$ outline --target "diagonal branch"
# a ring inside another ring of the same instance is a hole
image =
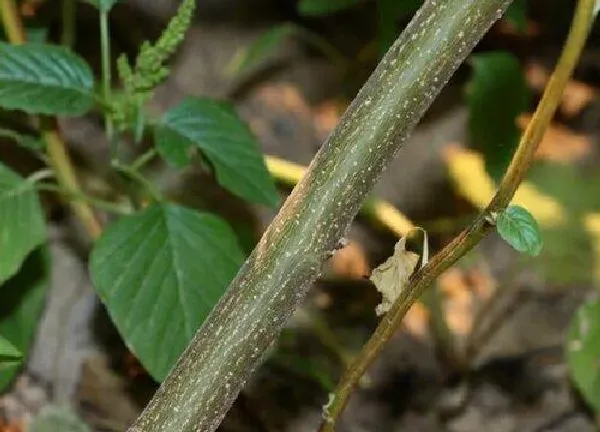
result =
[[[430,263],[414,275],[409,286],[404,290],[391,309],[381,322],[374,333],[345,373],[327,409],[326,417],[321,427],[321,432],[330,432],[334,430],[335,422],[343,410],[350,395],[361,377],[402,322],[403,317],[412,305],[437,277],[475,246],[487,233],[492,227],[487,221],[487,217],[494,213],[504,210],[508,205],[531,164],[538,146],[553,117],[561,98],[564,89],[575,67],[581,53],[594,20],[594,12],[595,0],[579,0],[571,30],[558,63],[535,113],[523,136],[497,192],[488,206],[471,225],[433,258]]]
[[[175,367],[130,431],[214,431],[269,347],[273,344],[286,321],[303,299],[311,284],[318,276],[323,262],[335,250],[367,195],[439,92],[475,45],[510,4],[510,0],[426,0],[409,25],[383,59],[340,121],[337,127],[315,157],[301,182],[297,185],[224,295],[197,333]]]

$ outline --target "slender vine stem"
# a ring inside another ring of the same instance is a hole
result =
[[[311,163],[303,178],[294,189],[246,262],[142,414],[129,430],[133,432],[183,431],[214,431],[248,379],[278,335],[286,321],[303,299],[311,284],[319,275],[322,265],[346,234],[363,201],[438,93],[475,45],[510,4],[510,0],[426,0],[409,25],[385,56]]]
[[[328,404],[326,416],[321,426],[321,432],[333,432],[336,421],[342,412],[352,392],[361,377],[400,325],[405,314],[412,305],[442,272],[448,268],[475,246],[491,228],[486,219],[490,214],[504,210],[508,205],[531,164],[536,150],[560,102],[563,91],[575,67],[581,53],[594,20],[595,0],[579,0],[571,29],[560,58],[531,122],[523,134],[522,138],[504,177],[495,195],[488,206],[471,225],[433,258],[430,263],[413,276],[408,286],[401,294],[342,378],[330,404]]]
[[[55,184],[39,183],[34,186],[38,191],[45,191],[54,192],[70,199],[74,199],[84,201],[100,209],[116,214],[125,215],[130,213],[126,208],[115,203],[103,200],[78,192],[73,192],[75,191],[65,189],[59,185]]]
[[[142,168],[158,155],[157,149],[153,147],[142,154],[136,159],[131,163],[130,167],[138,172]]]

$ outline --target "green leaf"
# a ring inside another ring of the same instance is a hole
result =
[[[0,334],[26,357],[29,352],[30,346],[35,334],[38,322],[42,312],[49,283],[49,254],[45,248],[39,248],[29,256],[18,274],[9,280],[0,287]],[[8,386],[19,370],[20,364],[14,363],[0,369],[0,392]]]
[[[469,135],[470,145],[484,155],[487,170],[496,182],[501,178],[518,144],[520,133],[516,123],[517,116],[527,110],[530,96],[528,87],[518,59],[508,52],[490,52],[472,56],[473,75],[468,86],[467,98],[469,107]]]
[[[584,398],[596,412],[600,410],[600,361],[600,300],[595,299],[582,305],[575,315],[570,327],[568,335],[568,345],[566,351],[567,360],[572,380]]]
[[[22,353],[9,341],[0,335],[0,370],[4,369],[7,365],[10,366],[14,365],[15,363],[20,364],[22,357]]]
[[[10,169],[0,163],[0,249],[2,256],[0,260],[0,284],[16,274],[26,257],[46,239],[46,229],[42,209],[37,195],[32,185]]]
[[[266,31],[248,46],[238,51],[227,66],[227,74],[236,75],[246,71],[260,63],[280,45],[284,39],[293,34],[297,31],[297,27],[289,23],[285,23],[272,28]]]
[[[321,0],[301,0],[298,5],[298,14],[306,16],[322,16],[331,14],[351,7],[359,3],[361,0],[329,0],[325,1]]]
[[[244,260],[244,256],[230,227],[218,217],[171,204],[156,204],[135,215],[123,217],[108,228],[97,242],[92,253],[90,267],[93,283],[115,324],[128,345],[156,380],[163,380],[190,340],[225,290]]]
[[[103,12],[107,12],[111,10],[112,8],[119,0],[84,0],[88,3],[91,4]]]
[[[514,0],[513,2],[507,10],[505,14],[505,19],[513,25],[519,32],[524,33],[527,28],[527,0]]]
[[[90,109],[95,101],[93,92],[94,80],[92,72],[86,62],[74,53],[62,47],[52,45],[36,44],[30,44],[15,46],[4,43],[0,43],[0,97],[0,107],[8,109],[17,109],[33,114],[64,115],[82,115]]]
[[[31,150],[42,150],[45,146],[44,141],[38,137],[32,136],[33,135],[22,134],[13,130],[0,127],[0,138],[7,138],[13,141],[18,145],[24,148]]]
[[[267,170],[256,139],[244,122],[240,120],[231,105],[206,98],[189,98],[167,112],[155,130],[155,140],[158,151],[168,162],[180,167],[188,163],[191,147],[198,148],[213,166],[218,183],[236,195],[249,201],[274,206],[278,205],[279,197],[273,181]]]
[[[50,405],[45,407],[35,416],[28,429],[29,432],[91,432],[91,430],[76,414],[70,407],[54,406]]]
[[[520,252],[533,256],[537,256],[541,252],[543,244],[539,227],[536,221],[533,217],[525,208],[518,206],[509,206],[506,210],[498,215],[496,219],[496,229],[500,236],[515,249]]]

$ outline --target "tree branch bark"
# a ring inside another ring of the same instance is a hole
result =
[[[318,276],[322,264],[337,247],[365,198],[434,99],[475,45],[510,4],[511,0],[427,0],[383,59],[315,157],[302,181],[296,186],[221,300],[204,323],[176,365],[142,414],[131,428],[130,432],[173,431],[214,431],[269,347],[276,339],[286,321],[303,299],[311,284]]]

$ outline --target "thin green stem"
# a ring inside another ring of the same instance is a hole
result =
[[[76,36],[76,0],[62,0],[62,27],[61,44],[66,47],[73,48]]]
[[[487,221],[487,215],[501,211],[507,207],[531,164],[536,150],[552,118],[561,99],[565,87],[581,54],[594,19],[595,0],[579,0],[572,26],[561,56],[532,120],[525,131],[509,167],[495,195],[488,206],[473,223],[432,259],[429,264],[414,274],[408,285],[382,320],[376,330],[343,376],[331,402],[327,408],[326,418],[321,426],[321,432],[333,432],[336,421],[342,412],[351,394],[363,374],[379,354],[387,342],[399,327],[406,313],[412,305],[435,280],[441,274],[476,245],[492,227]]]
[[[138,171],[142,168],[154,158],[158,155],[158,154],[157,150],[153,147],[147,151],[134,160],[130,166],[134,170]]]
[[[40,183],[35,185],[36,189],[40,191],[45,191],[54,192],[61,195],[66,198],[80,200],[98,208],[112,213],[124,215],[130,213],[127,208],[111,202],[92,197],[81,192],[77,192],[67,189],[56,184]]]
[[[154,201],[158,202],[162,201],[162,197],[160,193],[149,180],[138,171],[130,166],[122,164],[118,162],[113,162],[112,166],[117,170],[137,183],[143,187],[148,193]]]
[[[108,12],[103,10],[102,10],[99,15],[100,24],[102,76],[103,85],[102,86],[104,103],[110,107],[112,98],[111,87],[112,79],[110,57],[110,42],[109,27]],[[111,156],[114,160],[118,158],[118,142],[114,136],[114,128],[112,120],[112,115],[109,110],[105,110],[105,127],[106,135],[111,147]]]
[[[40,182],[41,181],[46,179],[55,177],[55,174],[53,170],[49,169],[43,169],[33,173],[27,177],[27,181],[30,183],[35,184]]]

